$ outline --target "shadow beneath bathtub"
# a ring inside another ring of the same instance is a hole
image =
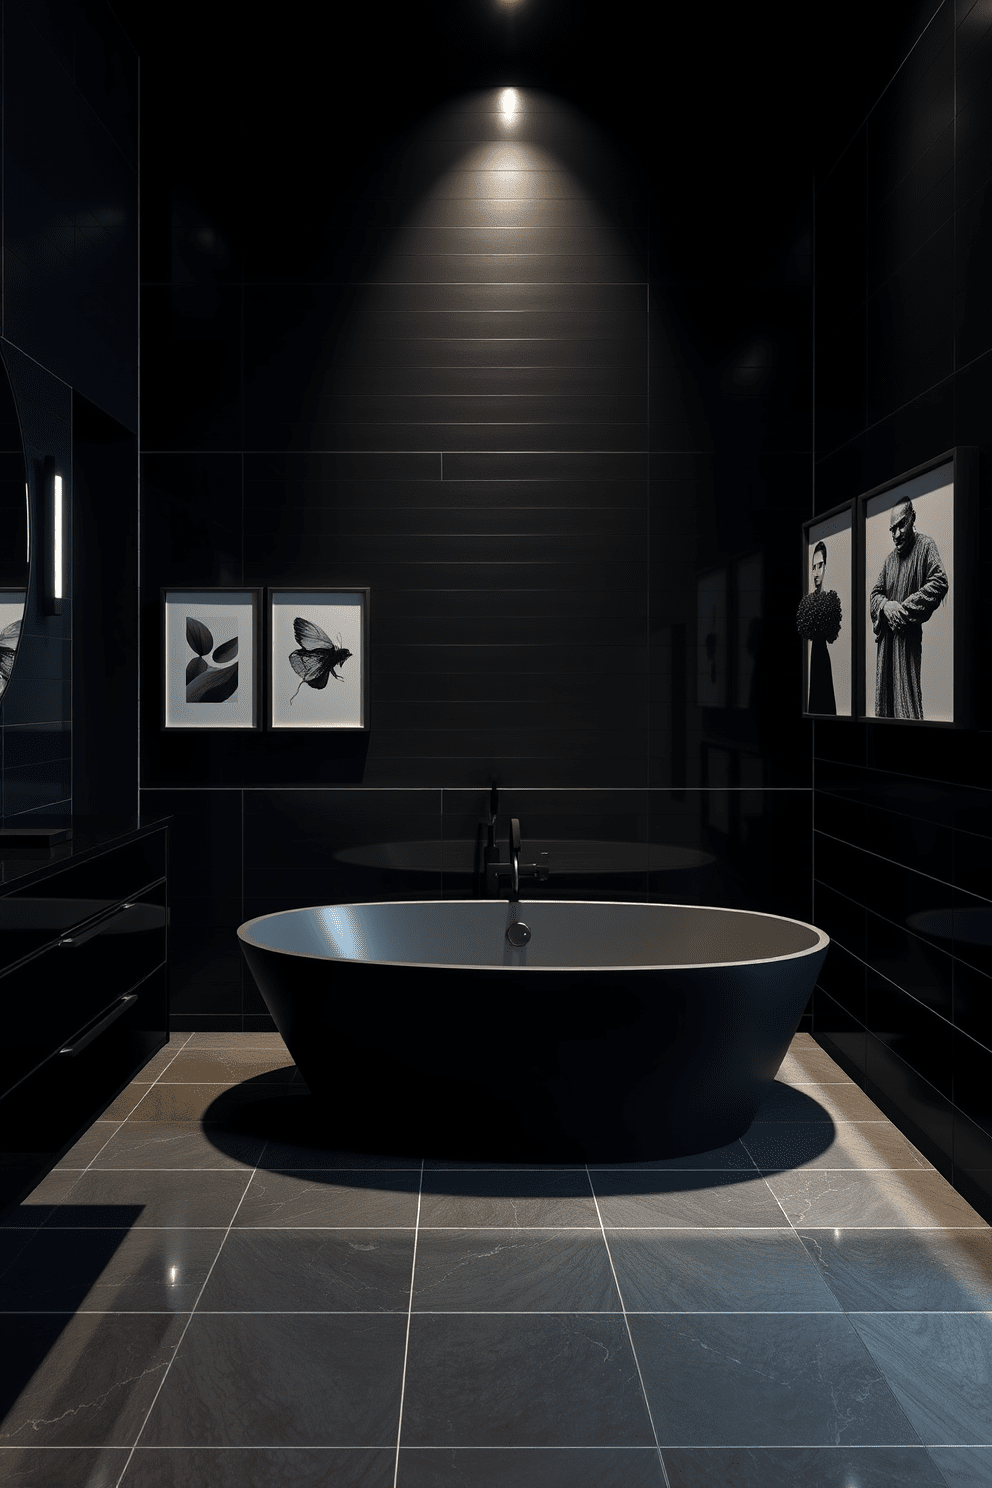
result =
[[[310,1181],[341,1184],[348,1169],[363,1173],[362,1186],[367,1188],[369,1172],[378,1170],[382,1188],[408,1187],[410,1169],[462,1169],[478,1169],[478,1193],[486,1193],[485,1171],[508,1167],[555,1168],[575,1172],[575,1195],[589,1195],[586,1166],[598,1169],[596,1192],[613,1191],[606,1170],[616,1171],[616,1192],[623,1192],[625,1173],[654,1170],[670,1175],[665,1187],[690,1189],[740,1183],[758,1178],[760,1169],[748,1147],[748,1135],[725,1146],[676,1156],[640,1156],[634,1161],[620,1151],[601,1150],[590,1156],[559,1137],[550,1141],[521,1129],[508,1110],[493,1111],[490,1121],[477,1115],[470,1126],[456,1106],[442,1123],[419,1121],[417,1113],[372,1099],[333,1106],[298,1087],[272,1087],[261,1075],[231,1088],[212,1103],[202,1118],[204,1134],[218,1150],[241,1161],[245,1136],[266,1141],[258,1166],[266,1170],[307,1170]],[[774,1167],[807,1165],[829,1150],[837,1131],[827,1111],[805,1092],[777,1083],[753,1120],[769,1132],[767,1111],[781,1127],[783,1140],[799,1129],[803,1135],[794,1159],[776,1160]]]

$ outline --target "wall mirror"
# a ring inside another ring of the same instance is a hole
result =
[[[31,539],[25,466],[18,416],[6,368],[0,358],[0,701],[8,686],[16,661],[22,631],[29,578]]]

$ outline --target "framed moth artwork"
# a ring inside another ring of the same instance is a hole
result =
[[[259,635],[262,600],[262,589],[219,588],[196,590],[161,589],[163,652],[163,729],[257,729],[261,728]]]
[[[267,592],[268,639],[266,648],[268,672],[267,726],[273,729],[329,729],[366,730],[369,726],[369,590],[365,588],[320,589],[270,588]]]
[[[851,500],[803,524],[802,555],[805,588],[796,614],[796,628],[803,642],[802,713],[812,717],[854,718],[856,693],[856,553],[855,502]]]
[[[975,584],[973,569],[978,549],[976,517],[977,458],[974,449],[958,447],[860,496],[858,505],[863,533],[860,588],[863,595],[860,687],[865,720],[949,727],[969,726],[971,719]]]

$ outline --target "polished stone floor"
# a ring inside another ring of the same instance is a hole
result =
[[[257,1130],[261,1095],[287,1113],[305,1109],[306,1094],[277,1035],[178,1034],[0,1229],[1,1481],[11,1488],[270,1488],[779,1488],[988,1488],[992,1481],[992,1231],[807,1035],[797,1035],[774,1093],[741,1143],[693,1158],[622,1168],[503,1167],[343,1153],[293,1138],[293,1120]]]

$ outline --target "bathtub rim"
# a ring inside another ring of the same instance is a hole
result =
[[[709,905],[647,904],[637,901],[589,900],[541,900],[521,901],[515,907],[506,900],[444,899],[422,900],[400,899],[300,906],[253,917],[238,927],[237,935],[244,945],[269,954],[350,966],[393,967],[415,970],[558,974],[569,973],[665,972],[700,971],[773,965],[816,955],[830,946],[830,937],[819,927],[792,917],[761,911]],[[727,961],[716,961],[585,966],[541,966],[518,963],[492,965],[404,960],[365,959],[278,948],[261,944],[244,933],[265,920],[328,909],[357,909],[396,905],[478,904],[499,902],[507,909],[516,908],[523,911],[527,904],[563,904],[587,906],[688,909],[754,916],[795,925],[814,933],[819,939],[811,947],[777,956]]]

